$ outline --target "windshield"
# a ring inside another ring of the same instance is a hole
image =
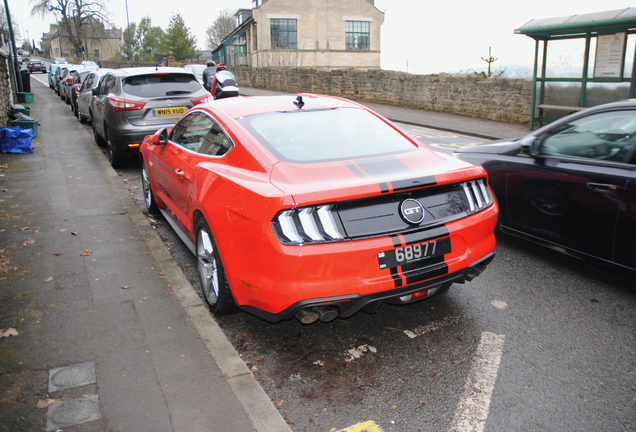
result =
[[[193,73],[194,73],[197,75],[202,75],[202,74],[206,67],[205,65],[190,65],[190,66],[192,69]]]
[[[342,160],[406,152],[415,150],[416,146],[386,123],[365,110],[350,108],[269,113],[246,117],[238,121],[245,127],[271,152],[280,160],[291,162],[319,162],[333,160]]]
[[[130,95],[141,97],[156,97],[194,93],[201,89],[201,86],[193,75],[185,73],[183,74],[154,74],[135,76],[126,78],[123,83],[124,92]]]

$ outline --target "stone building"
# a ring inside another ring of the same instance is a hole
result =
[[[42,49],[49,58],[63,57],[70,61],[89,60],[111,60],[119,49],[123,41],[123,30],[115,27],[107,30],[102,22],[93,18],[89,18],[87,23],[83,26],[82,31],[84,34],[81,39],[85,48],[85,54],[78,53],[69,41],[67,29],[61,27],[60,24],[51,24],[49,33],[43,35],[42,40]],[[76,35],[77,29],[74,26],[71,29]],[[46,46],[49,51],[44,51]]]
[[[240,9],[236,14],[237,26],[213,52],[213,58],[218,63],[224,63],[231,66],[274,67],[295,67],[331,70],[336,69],[380,69],[381,26],[384,21],[384,13],[375,8],[373,0],[316,0],[299,2],[295,0],[253,0],[253,9]]]

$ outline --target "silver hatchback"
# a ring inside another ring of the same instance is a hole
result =
[[[142,67],[111,70],[101,77],[98,87],[92,90],[91,113],[94,137],[98,144],[107,146],[106,154],[112,167],[118,167],[129,157],[136,154],[144,137],[164,127],[171,127],[186,112],[195,105],[213,100],[211,94],[205,90],[194,75],[180,68],[158,67]]]

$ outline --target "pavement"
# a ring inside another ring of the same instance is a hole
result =
[[[58,430],[72,426],[74,431],[233,431],[289,432],[287,423],[245,365],[193,287],[188,282],[116,171],[112,169],[92,138],[47,86],[31,79],[34,102],[30,104],[31,116],[39,121],[37,137],[31,142],[36,151],[30,154],[0,154],[0,431]],[[364,102],[391,120],[489,138],[508,138],[528,134],[527,125],[515,125]],[[243,88],[241,94],[270,94],[276,92]]]

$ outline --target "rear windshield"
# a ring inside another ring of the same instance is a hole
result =
[[[257,115],[242,118],[238,121],[245,127],[271,152],[280,160],[299,163],[306,162],[320,162],[332,160],[342,160],[399,153],[415,150],[416,146],[386,123],[367,111],[361,109],[345,108],[334,109],[282,112]]]
[[[202,88],[194,76],[190,74],[150,74],[125,78],[123,85],[124,92],[130,95],[141,97],[156,97],[177,95],[194,93]]]

